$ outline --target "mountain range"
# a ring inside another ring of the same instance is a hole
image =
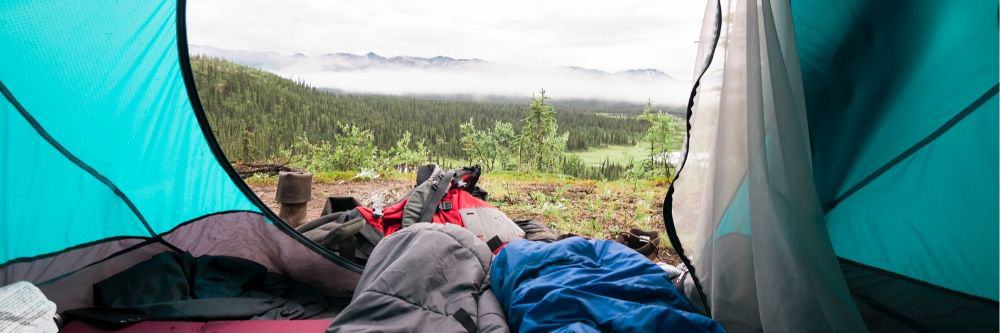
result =
[[[286,77],[303,81],[320,88],[346,92],[403,95],[479,95],[523,97],[544,89],[552,96],[558,98],[593,99],[639,103],[652,99],[659,104],[678,104],[686,97],[686,84],[657,69],[643,68],[612,72],[574,66],[552,67],[529,66],[476,59],[466,59],[443,56],[428,57],[402,56],[387,57],[371,52],[366,54],[332,53],[319,55],[283,54],[271,52],[232,50],[210,46],[190,45],[190,53],[221,58],[274,73]]]

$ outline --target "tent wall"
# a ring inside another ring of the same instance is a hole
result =
[[[819,200],[812,185],[812,172],[804,105],[788,1],[731,0],[718,2],[710,1],[705,20],[706,28],[721,22],[718,41],[708,28],[702,34],[700,55],[713,55],[700,60],[699,66],[709,66],[697,89],[688,142],[687,159],[678,176],[671,217],[681,235],[684,227],[696,226],[695,241],[687,243],[714,318],[730,332],[778,331],[783,332],[844,331],[853,332],[864,331],[865,327],[848,291],[828,237]]]
[[[35,282],[64,310],[90,304],[90,285],[161,251],[185,251],[197,255],[229,255],[249,259],[338,296],[352,293],[361,268],[318,247],[281,222],[237,177],[215,141],[198,100],[188,59],[184,23],[184,1],[16,1],[0,2],[0,136],[0,286],[20,280]]]
[[[998,293],[998,173],[998,34],[997,1],[911,1],[904,3],[872,1],[826,1],[804,0],[793,2],[793,14],[805,87],[817,188],[827,214],[828,226],[837,253],[841,257],[965,293],[996,300]]]
[[[856,1],[774,1],[732,0],[709,3],[700,45],[698,69],[708,66],[695,89],[685,161],[668,202],[669,216],[692,257],[714,317],[732,331],[776,330],[785,331],[988,331],[997,331],[998,148],[997,3],[988,1],[948,2],[917,1],[905,4]],[[867,327],[858,325],[858,310]]]
[[[997,330],[998,264],[998,204],[1000,196],[998,129],[998,5],[996,1],[910,1],[904,2],[795,0],[792,12],[801,62],[812,147],[815,183],[825,210],[830,237],[856,297],[915,328],[924,330],[973,329]]]
[[[3,160],[2,187],[0,261],[58,251],[74,245],[117,236],[149,236],[172,229],[178,223],[221,210],[259,210],[232,181],[210,150],[191,104],[182,74],[177,44],[176,5],[174,1],[0,1],[0,40],[4,41],[0,55],[0,78],[5,88],[4,113],[0,131],[4,136],[0,156]],[[13,102],[22,106],[16,111]]]

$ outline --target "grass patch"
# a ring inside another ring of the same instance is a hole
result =
[[[664,230],[662,214],[662,203],[669,181],[664,179],[633,181],[598,181],[556,177],[549,175],[536,175],[491,173],[484,175],[480,184],[489,194],[488,201],[515,219],[535,219],[544,223],[559,233],[567,233],[596,238],[611,238],[615,233],[635,228],[660,231]],[[665,234],[661,234],[661,257],[666,258],[670,247]]]
[[[349,181],[353,179],[357,173],[353,171],[338,171],[334,172],[321,172],[313,174],[313,182],[322,184],[325,183],[332,183],[344,181]]]
[[[541,174],[510,172],[485,172],[478,184],[489,193],[487,201],[500,209],[513,219],[534,219],[545,224],[559,233],[568,233],[595,238],[611,238],[615,233],[635,228],[659,231],[664,230],[662,214],[662,201],[670,182],[665,179],[658,179],[634,181],[606,181],[584,180],[552,174]],[[416,174],[391,172],[381,175],[374,181],[354,179],[356,172],[335,172],[314,174],[314,185],[321,185],[323,195],[360,197],[372,191],[390,188],[408,190],[412,185]],[[277,176],[255,176],[247,179],[248,184],[258,187],[269,187],[273,189],[277,182]],[[676,260],[669,246],[666,236],[661,232],[660,260]]]
[[[271,176],[263,174],[254,174],[244,179],[244,182],[251,186],[272,186],[277,184],[277,176]]]
[[[647,142],[632,146],[610,146],[602,148],[593,148],[586,151],[572,153],[579,157],[585,164],[593,166],[600,164],[607,160],[613,163],[626,163],[630,161],[640,161],[648,157],[649,153],[649,146]]]

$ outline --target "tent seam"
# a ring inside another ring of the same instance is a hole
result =
[[[205,214],[185,221],[178,224],[169,230],[152,236],[116,236],[108,237],[75,245],[61,250],[28,257],[20,257],[8,260],[0,265],[0,270],[7,268],[9,265],[39,260],[60,255],[75,250],[97,245],[108,242],[130,239],[148,241],[156,241],[164,236],[173,232],[181,227],[199,220],[217,215],[221,215],[233,213],[251,213],[261,215],[260,212],[249,210],[228,210]],[[177,249],[168,243],[163,245]],[[104,258],[97,261],[97,262],[108,259]]]
[[[0,91],[5,97],[15,108],[23,118],[27,121],[40,137],[48,143],[62,155],[72,163],[96,179],[107,187],[118,197],[123,201],[151,236],[155,236],[156,234],[147,221],[135,205],[122,190],[115,185],[112,181],[85,162],[73,154],[53,137],[41,125],[24,107],[15,97],[2,81],[0,81]]]
[[[874,266],[866,264],[847,258],[838,256],[838,261],[842,264],[848,265],[863,270],[865,270],[873,274],[883,276],[887,278],[892,278],[899,279],[922,286],[933,289],[939,292],[948,294],[957,297],[979,302],[996,307],[1000,305],[997,301],[981,296],[972,294],[958,290],[941,286],[925,281],[909,276]]]
[[[70,272],[59,275],[38,283],[36,285],[43,285],[55,282],[85,269],[96,265],[133,251],[155,243],[159,243],[178,253],[187,253],[188,251],[176,247],[164,240],[164,237],[186,226],[215,216],[240,213],[245,213],[262,215],[258,212],[247,210],[226,210],[202,215],[180,223],[169,230],[152,237],[142,237],[143,241],[127,248],[115,252],[109,255]]]
[[[695,268],[689,257],[685,255],[683,248],[676,230],[672,213],[672,206],[675,189],[675,184],[686,164],[690,148],[691,132],[692,127],[691,120],[696,97],[702,79],[710,67],[715,56],[721,35],[722,17],[721,1],[715,1],[716,10],[714,32],[714,39],[712,48],[700,73],[693,84],[686,109],[685,120],[686,128],[684,146],[684,157],[673,178],[664,197],[662,214],[667,235],[671,245],[678,256],[688,269],[698,293],[708,315],[711,316],[711,308],[702,286],[695,272]]]
[[[925,137],[895,157],[851,187],[841,195],[832,200],[824,206],[824,213],[830,212],[845,200],[871,183],[882,175],[932,142],[948,131],[965,118],[997,94],[1000,89],[1000,84],[995,84],[983,94],[965,108]]]

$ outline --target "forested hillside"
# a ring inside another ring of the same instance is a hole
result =
[[[548,102],[562,112],[569,112],[598,113],[628,115],[638,115],[642,113],[644,109],[644,105],[620,101],[611,101],[596,99],[550,99]],[[530,104],[532,96],[525,96],[516,98],[507,96],[494,96],[458,95],[413,95],[412,97],[425,99],[473,101],[492,103],[526,105]],[[679,116],[683,116],[684,108],[661,105],[654,105],[655,109]],[[327,91],[336,92],[340,92],[332,89],[327,89]]]
[[[518,125],[528,109],[530,103],[480,101],[334,93],[282,78],[273,74],[214,58],[194,57],[192,63],[199,95],[217,137],[229,157],[234,160],[259,160],[275,155],[292,144],[298,136],[305,135],[311,141],[332,141],[341,124],[350,124],[372,131],[377,147],[391,147],[408,130],[415,140],[424,140],[433,152],[450,157],[462,157],[460,125],[471,120],[479,128],[491,128],[497,120]],[[627,107],[613,103],[587,103],[578,102],[554,103],[560,132],[569,132],[567,149],[575,150],[612,145],[633,145],[642,139],[648,125],[632,116],[620,116]],[[643,109],[639,105],[637,110],[628,113],[637,113]]]

